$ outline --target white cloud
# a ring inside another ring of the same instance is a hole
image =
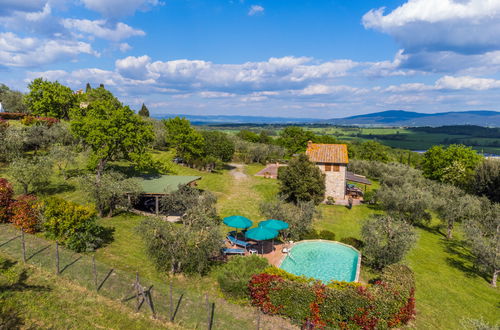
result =
[[[478,54],[493,50],[500,49],[500,40],[498,36],[500,32],[500,1],[494,0],[470,0],[466,1],[448,0],[407,0],[409,1],[385,15],[385,8],[381,8],[370,11],[363,16],[363,23],[366,28],[373,28],[393,36],[404,48],[406,52],[413,53],[421,51],[451,51],[466,54],[474,53]]]
[[[135,29],[124,23],[120,22],[115,24],[109,23],[105,20],[72,19],[62,19],[62,25],[67,29],[85,33],[104,39],[114,41],[118,41],[135,36],[144,36],[145,32],[141,30]]]
[[[253,16],[259,14],[263,14],[265,9],[265,8],[259,5],[252,5],[248,13],[249,16]]]
[[[469,89],[479,91],[500,88],[500,80],[491,79],[485,78],[479,78],[468,76],[452,77],[454,76],[445,76],[436,81],[436,87],[442,89],[449,89],[458,90]]]
[[[89,9],[97,12],[104,16],[104,17],[115,18],[132,15],[138,10],[143,11],[147,10],[155,6],[162,5],[163,3],[157,0],[81,0],[85,7]]]
[[[38,0],[0,0],[0,16],[8,14],[14,12],[33,12],[41,10],[44,8],[45,2]]]
[[[122,52],[126,52],[132,49],[132,46],[127,43],[120,43],[118,46],[119,50]]]
[[[151,63],[151,58],[146,55],[138,57],[130,56],[116,61],[115,65],[117,72],[125,77],[133,79],[142,80],[149,79],[150,75],[146,66]]]
[[[98,56],[99,54],[92,49],[91,45],[87,43],[67,40],[45,40],[34,38],[22,38],[10,32],[0,33],[0,62],[2,65],[16,67],[32,67],[52,63],[61,60],[73,59],[82,54],[88,54]]]
[[[348,86],[338,85],[331,85],[315,84],[306,87],[302,90],[298,91],[298,95],[308,95],[306,96],[315,95],[329,95],[341,93],[355,93],[361,91],[357,88]]]

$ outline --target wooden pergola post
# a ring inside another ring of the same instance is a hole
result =
[[[155,196],[155,209],[156,215],[159,215],[159,196]]]

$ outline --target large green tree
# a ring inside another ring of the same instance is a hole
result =
[[[373,267],[377,269],[381,269],[389,265],[401,261],[405,255],[416,242],[416,235],[413,227],[405,222],[386,215],[372,217],[364,223],[361,230],[361,234],[364,245],[363,252],[369,263]]]
[[[63,85],[58,82],[51,82],[38,77],[28,85],[29,93],[25,95],[25,103],[34,115],[53,117],[61,119],[65,119],[69,118],[70,110],[76,106],[77,99],[72,90],[68,87]]]
[[[204,140],[202,135],[191,126],[190,121],[185,118],[175,117],[164,121],[166,132],[166,139],[168,146],[175,149],[178,156],[184,158],[187,162],[191,162],[196,159],[203,157],[204,149]]]
[[[307,131],[300,127],[294,126],[288,126],[281,131],[277,142],[282,146],[287,149],[288,155],[292,155],[306,150],[308,140],[314,140],[315,136],[313,132]]]
[[[231,160],[235,151],[235,146],[233,141],[228,137],[226,133],[218,131],[202,131],[203,136],[205,144],[204,148],[204,152],[206,156],[211,156],[216,158],[223,162],[227,162]]]
[[[309,161],[308,157],[304,154],[300,154],[299,156],[291,160],[288,166],[279,168],[278,174],[278,178],[280,182],[280,193],[287,201],[295,203],[312,201],[316,204],[320,203],[324,200],[325,188],[325,180],[324,175],[316,165]]]
[[[150,123],[143,120],[127,106],[123,106],[111,93],[100,87],[90,92],[91,96],[88,108],[78,109],[72,113],[71,129],[74,135],[82,140],[91,150],[91,165],[96,168],[96,179],[99,180],[109,162],[120,159],[130,160],[139,166],[145,166],[150,164],[151,160],[148,149],[154,136]]]
[[[446,148],[439,146],[435,146],[431,148],[424,154],[421,165],[424,176],[430,179],[452,184],[461,187],[465,187],[469,182],[474,173],[476,166],[481,162],[482,158],[476,151],[469,147],[462,145],[451,145]]]

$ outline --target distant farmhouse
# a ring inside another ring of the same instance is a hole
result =
[[[316,144],[309,141],[307,147],[306,154],[309,158],[310,161],[315,163],[325,175],[325,198],[332,197],[336,200],[345,198],[346,192],[346,180],[348,157],[347,146],[344,144]]]

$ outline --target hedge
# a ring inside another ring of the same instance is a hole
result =
[[[396,327],[406,324],[415,317],[415,301],[414,297],[415,289],[413,272],[405,265],[391,265],[386,268],[380,279],[369,285],[325,285],[319,281],[310,281],[304,278],[294,279],[287,275],[278,275],[279,271],[261,273],[253,276],[249,284],[249,290],[253,305],[258,306],[264,313],[281,315],[288,317],[295,323],[302,326],[312,326],[318,328],[365,329],[384,329]]]
[[[21,119],[27,115],[28,114],[22,113],[18,113],[4,112],[0,112],[0,118],[8,120],[17,120]]]
[[[31,195],[23,195],[19,197],[18,196],[17,200],[12,202],[10,206],[10,214],[11,212],[10,222],[15,226],[23,230],[24,232],[32,234],[40,230],[40,222],[39,224],[40,214],[40,203],[35,196]]]

